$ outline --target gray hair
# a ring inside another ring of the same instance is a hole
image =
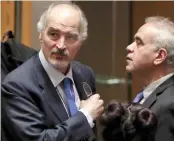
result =
[[[157,36],[155,36],[152,40],[153,44],[155,44],[157,50],[161,48],[167,49],[166,50],[168,55],[167,58],[167,63],[170,67],[174,68],[174,23],[170,20],[169,19],[164,17],[157,16],[155,17],[150,17],[146,18],[145,23],[152,23],[157,30]]]
[[[48,17],[51,12],[55,6],[63,4],[66,4],[71,6],[79,12],[80,18],[80,30],[79,28],[80,33],[79,38],[82,40],[86,40],[88,35],[87,30],[88,32],[88,22],[86,18],[84,13],[79,6],[70,2],[61,3],[63,2],[59,3],[55,3],[51,4],[47,10],[42,14],[38,23],[37,24],[37,28],[38,32],[39,32],[43,31],[46,27]]]

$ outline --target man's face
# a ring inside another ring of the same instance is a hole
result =
[[[131,44],[128,47],[127,45],[126,51],[127,49],[128,53],[126,57],[127,65],[126,64],[126,69],[128,72],[135,73],[143,74],[144,72],[148,73],[154,66],[154,62],[156,55],[155,49],[155,45],[153,44],[152,43],[152,39],[155,37],[156,33],[156,29],[150,24],[146,24],[142,26],[135,35],[135,41]]]
[[[58,69],[62,72],[66,72],[70,62],[72,61],[79,50],[81,46],[81,41],[79,38],[80,18],[78,12],[73,9],[68,7],[69,8],[63,7],[63,8],[59,6],[59,8],[55,8],[50,14],[45,30],[40,34],[40,38],[42,43],[41,46],[45,57],[48,61],[51,64],[57,69]]]

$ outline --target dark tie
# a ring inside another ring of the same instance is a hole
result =
[[[143,93],[143,91],[139,92],[141,93],[138,93],[133,101],[133,103],[138,103],[144,98]]]
[[[63,82],[64,84],[64,89],[65,95],[69,105],[70,111],[72,116],[77,112],[77,108],[75,102],[75,98],[74,91],[72,85],[71,79],[69,78],[64,78]]]

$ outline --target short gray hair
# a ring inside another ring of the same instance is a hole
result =
[[[87,18],[86,18],[84,13],[79,6],[73,3],[69,2],[63,2],[65,3],[60,2],[62,3],[55,3],[51,4],[47,10],[42,14],[38,23],[37,24],[37,28],[38,32],[39,32],[43,31],[46,27],[48,17],[50,13],[53,9],[55,6],[63,4],[66,4],[71,6],[79,12],[80,18],[80,27],[79,32],[80,30],[80,35],[79,35],[81,40],[86,40],[88,36],[88,23]]]
[[[152,23],[157,30],[157,37],[156,35],[154,39],[152,39],[152,41],[155,45],[157,50],[161,48],[167,49],[166,50],[168,54],[167,59],[167,63],[170,67],[174,68],[174,23],[168,18],[157,16],[155,17],[150,17],[146,18],[145,23]]]

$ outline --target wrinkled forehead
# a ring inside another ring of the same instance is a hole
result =
[[[139,28],[136,34],[135,33],[135,37],[139,37],[146,42],[151,42],[156,36],[158,32],[158,31],[154,24],[148,23],[146,24],[145,24]]]
[[[50,11],[50,12],[47,18],[47,26],[49,26],[53,24],[55,25],[58,24],[56,25],[61,25],[61,26],[69,28],[78,29],[80,28],[80,15],[78,11],[73,7],[69,5],[59,5],[55,7]]]

